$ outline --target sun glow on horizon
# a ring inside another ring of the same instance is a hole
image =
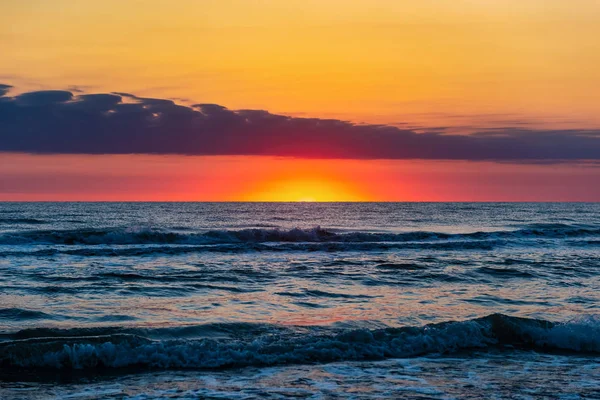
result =
[[[598,169],[588,164],[561,164],[550,167],[538,164],[510,164],[506,163],[414,160],[341,160],[299,159],[261,156],[211,156],[107,155],[40,155],[3,153],[0,158],[0,200],[7,201],[239,201],[271,202],[312,201],[317,202],[338,201],[342,202],[407,201],[598,201],[600,189],[588,184],[598,179]]]
[[[310,202],[351,201],[364,201],[368,196],[357,189],[350,183],[346,179],[342,180],[324,176],[320,177],[311,177],[299,176],[291,178],[282,177],[269,180],[263,183],[255,190],[245,196],[245,201],[275,201]]]

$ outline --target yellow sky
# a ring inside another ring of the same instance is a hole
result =
[[[202,0],[115,0],[93,1],[69,0],[9,0],[0,2],[0,52],[0,81],[18,86],[19,90],[78,86],[88,92],[125,91],[146,96],[168,97],[221,104],[234,109],[242,108],[265,109],[278,113],[341,118],[360,122],[411,123],[430,125],[511,125],[522,119],[549,126],[599,127],[600,123],[600,39],[600,2],[596,0],[417,0]]]

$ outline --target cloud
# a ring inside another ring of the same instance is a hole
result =
[[[0,97],[4,96],[12,87],[12,86],[4,84],[0,84]]]
[[[37,91],[8,97],[9,85],[0,85],[0,151],[11,152],[77,154],[127,154],[132,153],[155,154],[210,155],[267,155],[318,158],[381,159],[423,159],[525,161],[564,160],[600,160],[600,130],[539,130],[516,127],[498,128],[465,135],[454,135],[439,129],[432,129],[424,133],[396,126],[355,124],[335,119],[301,118],[274,114],[260,110],[231,110],[216,104],[179,105],[168,99],[145,98],[123,93],[77,95],[69,91]]]

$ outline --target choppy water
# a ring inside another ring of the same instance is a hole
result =
[[[258,398],[600,398],[600,204],[348,203],[0,203],[0,398]]]

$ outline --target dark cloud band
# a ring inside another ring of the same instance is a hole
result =
[[[173,101],[164,99],[142,98],[123,93],[76,95],[69,91],[39,91],[8,97],[9,85],[0,85],[0,151],[11,152],[78,154],[127,154],[132,153],[202,155],[267,155],[315,158],[496,160],[500,161],[519,160],[530,161],[553,160],[600,160],[600,130],[534,130],[511,128],[501,128],[465,135],[450,135],[441,130],[422,133],[387,125],[357,125],[342,120],[290,117],[257,110],[231,110],[216,104],[177,105]]]

